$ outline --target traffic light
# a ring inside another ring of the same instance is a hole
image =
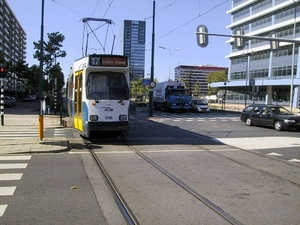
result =
[[[4,78],[5,76],[5,67],[0,67],[0,78]]]
[[[205,47],[207,46],[209,41],[208,38],[208,30],[206,26],[204,25],[199,25],[197,28],[197,32],[196,36],[197,40],[197,44],[201,47]]]
[[[280,51],[279,50],[279,41],[270,41],[270,45],[271,51],[276,52]],[[275,33],[274,31],[270,33],[270,37],[273,38],[277,38],[277,33]]]
[[[248,89],[249,93],[253,94],[254,93],[256,92],[255,79],[254,78],[250,78],[249,80],[249,84]]]
[[[234,42],[236,49],[241,50],[243,50],[245,46],[245,38],[239,37],[234,37]],[[238,36],[244,35],[244,30],[240,28],[237,28],[234,32],[235,35],[240,35]]]

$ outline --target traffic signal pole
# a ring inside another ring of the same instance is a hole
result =
[[[271,51],[278,51],[279,47],[279,42],[293,43],[292,69],[291,79],[290,102],[291,112],[292,110],[292,105],[293,89],[294,83],[293,85],[294,73],[293,74],[294,67],[294,58],[295,44],[300,44],[300,40],[295,40],[295,36],[294,36],[294,39],[278,38],[276,33],[275,32],[271,32],[269,36],[269,37],[256,36],[244,35],[244,31],[240,28],[238,28],[234,30],[234,34],[227,34],[209,33],[207,27],[204,25],[199,25],[196,30],[196,40],[198,45],[203,48],[208,46],[209,41],[208,37],[209,35],[214,36],[229,37],[234,38],[234,42],[235,46],[238,50],[243,50],[245,46],[245,42],[248,40],[253,40],[253,39],[266,41],[270,41],[270,47]],[[298,103],[299,105],[299,115],[300,113],[300,103]],[[294,35],[295,35],[295,25],[294,23]],[[255,101],[255,93],[254,92],[254,96],[253,101]],[[246,105],[246,97],[245,99],[245,107]],[[246,83],[247,81],[247,76],[246,78]]]
[[[196,35],[201,37],[201,35],[205,35],[218,36],[225,37],[240,38],[246,40],[250,40],[255,39],[259,40],[283,42],[291,43],[300,44],[300,40],[295,40],[282,38],[268,37],[254,36],[246,35],[228,34],[222,34],[212,33],[200,32],[196,32]],[[202,46],[198,45],[201,47],[207,46],[207,45],[205,46],[205,43],[201,44],[201,41],[200,44],[204,46]],[[199,38],[200,40],[203,38]],[[205,38],[202,39],[205,40]],[[206,39],[207,41],[209,40],[207,39]],[[197,39],[198,41],[198,36]],[[199,41],[198,42],[199,44]]]

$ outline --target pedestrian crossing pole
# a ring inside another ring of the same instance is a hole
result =
[[[1,87],[0,91],[1,101],[1,126],[4,126],[4,82],[3,80],[5,79],[1,78]]]
[[[56,116],[57,104],[57,78],[55,78],[54,81],[54,112]]]
[[[298,115],[300,115],[300,88],[298,88]]]

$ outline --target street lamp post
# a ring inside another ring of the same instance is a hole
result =
[[[158,47],[169,51],[169,79],[167,80],[170,80],[171,66],[172,54],[172,50],[168,48],[163,46],[160,46]],[[172,49],[175,50],[181,50],[181,48],[174,48],[176,49]]]

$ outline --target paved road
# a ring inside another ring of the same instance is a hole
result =
[[[239,113],[230,113],[217,111],[209,113],[196,113],[192,112],[186,113],[171,113],[156,111],[154,111],[154,117],[144,121],[144,123],[152,121],[153,122],[160,123],[172,126],[176,126],[182,129],[199,134],[206,135],[228,145],[246,150],[258,152],[268,156],[286,160],[293,163],[300,163],[300,153],[298,150],[300,146],[300,132],[290,131],[284,131],[278,132],[273,129],[253,126],[249,127],[239,120]],[[137,108],[137,114],[132,116],[134,119],[143,121],[142,116],[145,118],[148,112],[146,108]]]

